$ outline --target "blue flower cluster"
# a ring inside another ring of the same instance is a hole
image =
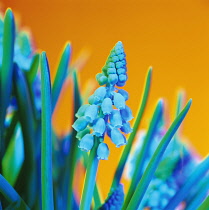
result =
[[[96,78],[101,87],[98,88],[88,99],[89,104],[82,105],[76,114],[77,119],[74,123],[72,127],[78,132],[76,137],[80,140],[79,146],[82,150],[87,151],[91,150],[94,144],[95,138],[93,137],[98,137],[101,141],[97,150],[97,155],[98,159],[108,159],[109,154],[109,150],[107,144],[103,142],[105,134],[109,136],[112,142],[118,147],[126,144],[126,138],[124,134],[127,134],[132,132],[129,121],[133,118],[131,109],[126,105],[126,101],[128,100],[129,96],[125,90],[117,88],[116,86],[123,86],[127,79],[126,70],[127,72],[126,64],[125,55],[122,43],[118,42],[113,49],[110,54],[107,60],[106,65],[102,68],[103,73],[97,74]]]
[[[189,176],[194,168],[196,167],[197,163],[197,159],[194,154],[192,154],[190,150],[177,139],[176,139],[171,142],[166,150],[160,163],[150,184],[145,195],[141,204],[140,205],[139,210],[143,210],[144,208],[148,207],[152,209],[162,209],[166,206],[169,201],[180,188],[185,181]],[[137,142],[137,146],[133,148],[137,148],[131,157],[128,161],[128,178],[131,179],[133,175],[133,171],[138,169],[135,163],[136,161],[136,156],[140,153],[142,146],[144,138],[145,138],[146,132],[140,130]],[[160,126],[157,131],[156,131],[151,144],[150,149],[147,155],[145,163],[143,167],[143,172],[144,172],[148,164],[158,145],[165,134],[165,130],[164,126]]]
[[[110,194],[105,202],[99,209],[100,210],[113,210],[113,209],[117,210],[122,209],[122,207],[124,200],[124,196],[123,185],[119,184],[117,188],[113,191]]]

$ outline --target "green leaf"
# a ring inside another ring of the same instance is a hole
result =
[[[180,114],[179,114],[170,127],[161,141],[151,159],[138,185],[137,186],[135,191],[126,209],[129,210],[137,209],[143,197],[152,178],[167,147],[173,136],[182,122],[190,108],[192,102],[191,98],[185,107]],[[174,209],[172,208],[166,208],[169,209]]]
[[[52,144],[51,123],[51,86],[49,68],[47,59],[46,54],[44,51],[41,55],[41,89],[42,111],[42,116],[41,120],[42,128],[41,152],[41,175],[42,197],[42,209],[47,209],[54,210],[53,191],[52,170]]]

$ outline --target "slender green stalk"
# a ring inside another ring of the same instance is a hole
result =
[[[129,210],[133,210],[138,208],[141,201],[153,176],[162,157],[167,147],[173,136],[182,122],[186,115],[191,105],[192,101],[191,98],[185,107],[180,114],[179,114],[170,127],[161,141],[151,159],[136,189],[131,199],[127,208],[125,209]],[[168,209],[175,209],[173,208],[165,208]]]
[[[197,210],[209,210],[209,196],[207,196],[207,197],[203,202],[198,208]]]
[[[171,209],[175,209],[176,206],[185,198],[187,194],[193,186],[197,184],[200,179],[201,181],[201,179],[204,175],[209,169],[209,155],[207,158],[198,165],[194,171],[187,180],[184,184],[177,192],[172,198],[164,209],[164,210]]]
[[[32,84],[34,81],[37,74],[39,65],[39,60],[40,56],[38,53],[33,56],[33,60],[31,65],[30,70],[25,72],[27,80],[28,80],[29,84]]]
[[[4,123],[6,114],[6,110],[9,104],[10,97],[12,86],[13,63],[14,48],[15,32],[15,28],[14,17],[11,9],[9,7],[6,12],[4,20],[3,39],[3,50],[2,63],[2,67],[0,71],[0,123],[0,173],[2,169],[3,168],[1,166],[5,148],[3,137],[4,131]]]
[[[67,75],[68,65],[70,59],[71,53],[71,47],[69,43],[68,42],[65,46],[65,47],[61,56],[59,64],[57,70],[56,75],[52,88],[52,113],[54,109],[58,100],[61,89],[65,79]]]
[[[137,166],[134,172],[128,192],[124,203],[123,209],[127,209],[126,208],[132,196],[141,177],[143,173],[143,169],[147,154],[152,141],[154,135],[156,131],[160,121],[162,119],[163,109],[163,101],[161,100],[159,100],[155,109],[148,131],[144,140],[142,148],[137,158],[136,159],[136,163],[135,165]]]
[[[25,210],[29,209],[29,208],[18,194],[14,189],[0,173],[0,192],[8,201],[13,208],[9,208],[12,209],[21,210]]]
[[[19,175],[15,184],[15,188],[19,193],[21,192],[29,206],[33,206],[35,200],[35,196],[37,191],[36,186],[37,188],[36,181],[36,170],[35,172],[36,167],[34,149],[34,141],[35,143],[34,134],[34,125],[32,109],[27,83],[25,77],[23,73],[15,63],[14,68],[14,92],[17,102],[18,108],[17,112],[20,123],[23,136],[24,144],[24,151],[25,159]],[[24,181],[25,185],[22,184]]]
[[[96,137],[95,136],[94,142],[94,146],[90,152],[89,156],[87,169],[85,177],[84,185],[82,194],[80,206],[80,210],[90,210],[92,198],[94,190],[96,178],[99,161],[96,155],[97,149],[99,143],[99,139]]]
[[[73,183],[75,175],[75,170],[77,161],[77,157],[79,156],[80,151],[78,147],[78,141],[76,138],[76,132],[74,129],[72,132],[70,151],[67,160],[67,165],[69,165],[68,172],[69,179],[68,186],[68,194],[67,205],[67,209],[70,210],[73,208]],[[74,121],[75,119],[75,114],[78,110],[81,105],[81,100],[78,81],[77,75],[77,71],[76,70],[72,70],[72,75],[74,83]]]
[[[192,210],[197,209],[197,208],[199,205],[204,199],[207,194],[209,187],[209,175],[208,175],[202,179],[204,180],[200,182],[202,182],[201,185],[198,190],[195,194],[190,200],[190,201],[187,205],[185,210]]]
[[[42,209],[45,210],[54,210],[53,193],[52,170],[52,149],[51,128],[51,89],[50,76],[47,58],[45,53],[44,51],[41,55],[41,89],[42,111],[42,132],[41,153],[41,175],[42,197]]]
[[[128,142],[124,149],[121,157],[117,168],[115,173],[111,188],[116,188],[120,181],[128,156],[130,152],[131,148],[133,142],[139,126],[146,106],[150,90],[151,82],[152,69],[151,67],[148,71],[148,72],[145,85],[141,103],[139,110],[137,114],[137,117],[134,123],[133,130],[128,139]]]

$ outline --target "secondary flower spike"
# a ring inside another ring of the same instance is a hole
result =
[[[72,127],[78,132],[77,137],[80,141],[79,147],[84,151],[89,151],[93,146],[95,141],[101,141],[97,149],[97,159],[108,159],[109,153],[109,149],[107,144],[103,143],[104,138],[106,134],[110,137],[111,141],[118,147],[126,144],[126,138],[124,134],[132,133],[132,129],[128,121],[129,121],[133,118],[131,109],[126,105],[126,101],[127,101],[129,97],[128,92],[124,90],[119,88],[125,85],[127,78],[126,56],[124,50],[122,42],[118,42],[113,49],[112,49],[104,67],[102,69],[102,73],[96,74],[96,79],[100,85],[88,99],[89,104],[82,105],[79,109],[75,116],[78,118],[74,123]]]

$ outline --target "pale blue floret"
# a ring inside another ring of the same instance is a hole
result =
[[[104,132],[105,132],[106,126],[105,122],[103,118],[99,118],[93,126],[94,134],[94,135],[98,137],[103,136]]]
[[[87,152],[92,149],[92,148],[94,144],[94,138],[92,134],[86,134],[80,141],[79,145],[78,147],[82,150]]]
[[[102,111],[104,115],[111,114],[112,110],[113,110],[112,105],[112,100],[109,98],[105,98],[102,103],[101,106]]]
[[[126,101],[129,99],[129,95],[128,92],[122,89],[119,89],[118,92],[119,93],[125,98],[125,102]]]
[[[123,121],[123,126],[119,129],[126,134],[127,134],[131,133],[133,129],[131,127],[129,122],[127,122]]]
[[[118,81],[118,77],[117,74],[110,74],[108,77],[108,81],[111,85],[115,85]]]
[[[96,97],[95,97],[94,93],[93,95],[91,95],[88,99],[89,104],[99,104],[100,102],[100,100]]]
[[[124,136],[118,129],[114,128],[111,130],[111,138],[112,142],[117,146],[115,147],[119,147],[126,144],[126,140]]]
[[[97,118],[98,110],[98,106],[93,104],[94,105],[90,105],[89,108],[88,106],[85,112],[84,117],[87,121],[91,123]]]
[[[120,110],[125,108],[125,98],[119,93],[114,93],[114,95],[113,102],[116,108],[120,109]]]
[[[107,71],[108,76],[110,74],[116,74],[116,68],[108,68]]]
[[[129,121],[133,119],[133,118],[131,109],[127,106],[125,106],[125,109],[121,110],[120,109],[121,117],[124,119],[122,120]]]
[[[72,126],[77,132],[84,130],[87,126],[88,125],[88,121],[83,117],[81,117],[77,119]]]
[[[126,73],[126,70],[124,68],[121,68],[117,69],[118,76],[119,75],[121,75]]]
[[[107,144],[102,142],[103,143],[100,143],[97,149],[97,158],[103,160],[108,160],[108,159],[110,152]]]
[[[121,82],[125,82],[127,80],[127,76],[123,74],[120,74],[119,77],[119,81]]]
[[[82,138],[84,137],[82,136],[86,136],[85,135],[90,133],[90,128],[88,127],[83,130],[78,132],[76,136],[76,138],[80,140]]]
[[[87,108],[87,107],[91,106],[88,104],[84,104],[86,105],[82,105],[78,110],[75,116],[78,118],[79,117],[85,116],[84,115],[84,114]]]
[[[110,121],[110,122],[113,127],[118,128],[122,127],[122,120],[121,115],[119,111],[120,110],[113,110],[111,114],[110,115],[110,119],[109,117]]]
[[[97,89],[96,90],[94,93],[94,95],[95,99],[100,101],[104,99],[106,95],[107,91],[106,92],[106,87],[100,87]]]

